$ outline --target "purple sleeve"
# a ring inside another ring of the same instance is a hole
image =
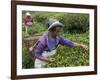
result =
[[[35,49],[35,57],[38,58],[40,57],[38,56],[41,56],[43,52],[44,48],[44,46],[40,41]]]
[[[44,50],[45,46],[43,43],[39,42],[38,43],[37,48],[36,46],[34,53],[35,51],[35,57],[39,59],[39,56],[41,56]]]
[[[60,39],[59,44],[64,45],[65,45],[71,48],[75,46],[74,45],[73,42],[67,39],[65,39],[62,37],[60,37]]]

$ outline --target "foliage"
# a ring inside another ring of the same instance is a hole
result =
[[[44,67],[67,67],[72,66],[70,67],[77,66],[88,66],[89,64],[89,50],[87,51],[82,50],[84,49],[78,48],[70,48],[66,46],[63,46],[59,45],[59,47],[57,49],[56,55],[53,56],[54,61],[55,59],[54,63],[49,63]],[[65,36],[65,37],[73,41],[84,44],[88,46],[89,46],[89,42],[87,41],[89,41],[88,32],[87,33],[74,35],[70,34],[63,35]],[[32,60],[30,60],[28,49],[28,47],[24,45],[23,48],[23,68],[32,68],[33,67],[33,63]]]
[[[89,15],[87,14],[71,13],[60,13],[54,12],[56,13],[48,12],[30,12],[32,15],[33,19],[33,23],[32,28],[31,26],[27,35],[25,32],[25,24],[22,25],[22,35],[23,37],[37,35],[42,35],[47,29],[48,28],[46,24],[48,19],[51,18],[56,19],[63,23],[65,25],[62,33],[60,34],[66,38],[75,42],[84,44],[88,46],[89,46],[89,30],[88,32],[89,26]],[[49,63],[44,67],[66,67],[73,66],[71,67],[76,66],[88,66],[89,64],[89,50],[87,51],[82,50],[84,49],[78,48],[70,48],[66,46],[63,46],[59,45],[57,49],[57,51],[55,55],[54,54],[53,59],[56,61],[53,63]],[[29,43],[23,43],[22,46],[22,67],[25,68],[33,68],[34,66],[34,65],[31,59],[30,60],[29,51],[29,46],[26,45]],[[25,16],[25,11],[23,14],[22,20],[23,20],[24,20]],[[21,21],[23,22],[25,21],[23,21]]]
[[[70,67],[79,66],[88,66],[89,64],[89,50],[85,51],[84,49],[80,48],[70,48],[65,46],[61,46],[61,44],[57,49],[56,55],[53,56],[54,61],[55,59],[54,63],[50,63],[45,66],[48,67],[67,67],[65,66],[69,67],[72,66]],[[86,34],[79,34],[72,36],[72,34],[66,34],[67,38],[75,42],[76,42],[87,45],[88,46],[89,46],[88,39],[89,41],[88,34],[89,33],[84,33]],[[87,37],[82,37],[85,36]]]
[[[29,55],[29,51],[27,46],[24,44],[23,43],[22,54],[22,68],[33,68],[34,66],[34,64],[31,59]]]

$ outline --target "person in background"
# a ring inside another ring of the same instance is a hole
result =
[[[32,17],[31,19],[31,15],[28,11],[26,14],[25,23],[25,29],[26,27],[25,31],[26,29],[26,34],[30,34],[27,32],[29,32],[29,28],[32,27],[33,21]]]
[[[71,40],[66,39],[59,34],[64,26],[63,24],[58,21],[54,19],[49,19],[48,21],[48,25],[49,27],[46,33],[42,35],[36,43],[35,46],[30,47],[29,49],[31,52],[34,48],[34,52],[31,54],[35,54],[35,66],[34,64],[35,68],[43,68],[46,64],[47,63],[51,63],[55,61],[50,58],[56,53],[56,49],[58,45],[65,45],[69,47],[70,48],[74,48],[75,47],[80,48],[87,49],[87,46],[85,45],[70,41]]]

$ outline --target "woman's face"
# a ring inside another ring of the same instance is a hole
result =
[[[62,30],[62,28],[60,27],[56,27],[56,29],[52,32],[54,33],[52,33],[54,37],[58,36]]]
[[[30,18],[30,16],[27,16],[27,18]]]

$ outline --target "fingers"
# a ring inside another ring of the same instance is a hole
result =
[[[53,63],[55,61],[52,57],[52,59],[50,59],[50,62]]]
[[[29,51],[32,51],[33,49],[33,47],[31,47],[30,46]]]
[[[88,46],[84,45],[82,45],[82,48],[86,50],[88,50]]]

